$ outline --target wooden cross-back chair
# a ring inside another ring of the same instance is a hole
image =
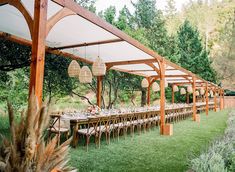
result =
[[[64,120],[61,119],[61,117],[62,113],[57,113],[55,114],[51,114],[51,118],[49,124],[48,133],[48,137],[51,139],[52,134],[56,134],[58,138],[58,144],[60,144],[60,141],[61,135],[65,135],[66,139],[68,139],[70,131],[70,121]]]
[[[122,130],[124,137],[126,137],[128,125],[129,125],[127,119],[128,114],[121,114],[117,117],[119,118],[119,122],[117,124],[118,129],[117,127],[117,131],[118,141],[119,139],[120,133]]]
[[[89,120],[88,121],[87,128],[82,129],[78,129],[77,133],[80,135],[82,135],[86,137],[86,140],[85,145],[88,152],[88,148],[90,141],[91,136],[94,136],[95,140],[96,147],[99,143],[99,131],[101,126],[100,119],[102,118],[98,117],[91,117],[87,119]]]
[[[113,128],[111,124],[111,117],[112,119],[111,115],[109,116],[101,116],[100,119],[100,124],[98,129],[99,135],[98,141],[99,147],[100,149],[100,142],[102,134],[105,133],[106,139],[106,143],[109,144],[110,144],[110,135]]]

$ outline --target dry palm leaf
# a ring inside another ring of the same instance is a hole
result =
[[[21,113],[21,120],[18,125],[14,121],[14,114],[12,106],[9,102],[8,105],[9,119],[10,125],[11,139],[2,138],[4,142],[0,146],[0,172],[12,172],[10,171],[19,172],[57,172],[55,171],[66,172],[77,171],[67,165],[69,159],[68,154],[69,150],[69,146],[71,139],[68,140],[58,147],[57,142],[57,136],[47,143],[44,140],[44,132],[48,125],[49,120],[48,113],[47,104],[45,103],[39,108],[37,98],[33,92],[30,97],[28,109],[26,113],[24,112]]]

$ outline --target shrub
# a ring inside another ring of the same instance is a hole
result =
[[[234,111],[229,114],[229,118],[227,122],[228,126],[223,137],[213,142],[212,144],[207,151],[199,156],[199,157],[192,160],[190,162],[191,169],[196,172],[224,172],[229,171],[234,172],[235,170],[235,111]]]

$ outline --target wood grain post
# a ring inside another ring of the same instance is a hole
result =
[[[222,103],[222,89],[219,90],[220,98],[220,110],[224,109],[223,108]]]
[[[192,80],[193,79],[192,85],[193,91],[193,120],[196,121],[196,112],[197,114],[196,109],[196,85],[195,80],[196,80],[194,76],[193,76]]]
[[[165,120],[165,63],[163,59],[162,61],[160,61],[161,66],[160,79],[160,119],[161,123],[160,130],[160,134],[164,134]]]
[[[38,100],[40,106],[42,102],[43,88],[44,69],[45,57],[45,38],[46,32],[47,16],[48,0],[37,0],[35,1],[34,10],[33,33],[32,38],[32,55],[30,69],[30,76],[29,95],[30,95],[34,89],[36,95],[38,99]]]
[[[147,78],[149,85],[147,89],[147,105],[150,106],[150,93],[151,89],[150,91],[151,85],[150,78]]]
[[[174,86],[173,84],[172,87],[172,104],[174,104],[175,95],[174,94],[174,88],[173,90]]]
[[[216,113],[217,109],[217,98],[216,94],[217,94],[216,88],[214,88],[214,110]]]
[[[225,101],[224,90],[223,91],[223,109],[225,109]]]
[[[97,99],[97,105],[100,109],[102,105],[101,104],[102,100],[101,102],[102,88],[102,81],[103,77],[101,76],[97,76],[97,95],[96,93]]]
[[[208,91],[208,82],[206,82],[206,94],[205,92],[206,96],[206,115],[208,115],[209,111],[209,104]]]
[[[189,103],[189,93],[187,91],[186,96],[186,101],[188,105]]]

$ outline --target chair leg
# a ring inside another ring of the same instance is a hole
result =
[[[87,136],[86,139],[86,147],[88,153],[88,146],[90,142],[90,136]]]
[[[100,133],[98,137],[98,147],[100,150],[100,145],[102,133]]]
[[[119,142],[120,129],[119,127],[117,130],[117,136]]]

